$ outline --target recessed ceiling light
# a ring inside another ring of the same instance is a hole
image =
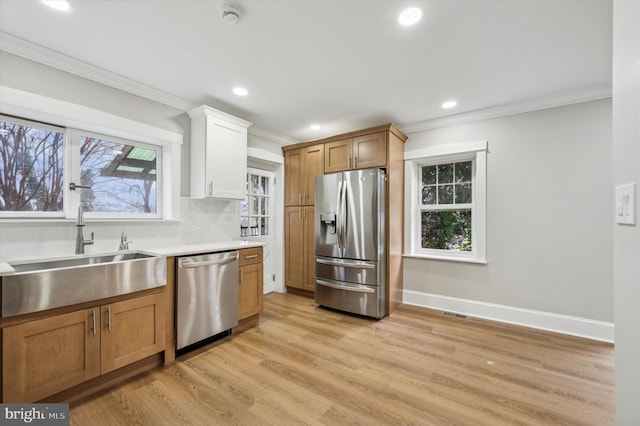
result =
[[[42,3],[54,9],[61,11],[68,11],[70,8],[70,4],[65,0],[42,0]]]
[[[319,130],[321,128],[320,125],[314,124],[313,123],[310,127],[311,130]]]
[[[447,109],[449,109],[454,107],[458,104],[457,103],[456,101],[447,101],[442,104],[442,108]]]
[[[414,25],[416,23],[420,20],[422,15],[422,11],[419,8],[414,7],[403,10],[398,17],[398,21],[401,25],[406,26]]]
[[[244,88],[240,87],[237,87],[233,89],[233,93],[239,96],[244,96],[248,95],[248,90]]]

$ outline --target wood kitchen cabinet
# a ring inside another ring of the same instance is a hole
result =
[[[285,151],[285,206],[310,205],[314,205],[315,201],[315,177],[324,174],[324,146],[320,144],[293,150]]]
[[[311,206],[300,206],[296,207],[285,207],[285,282],[286,286],[302,290],[310,291],[314,291],[315,287],[315,267],[314,224],[315,208]]]
[[[285,282],[288,288],[314,291],[314,273],[315,261],[313,203],[304,203],[304,197],[300,195],[304,186],[309,185],[300,174],[300,170],[310,169],[305,163],[302,155],[307,149],[322,147],[323,168],[316,170],[317,175],[356,169],[375,168],[386,168],[387,183],[386,230],[386,253],[387,311],[390,315],[402,302],[403,286],[402,267],[404,203],[404,143],[407,137],[391,123],[308,142],[283,147],[285,159]]]
[[[102,318],[101,335],[101,375],[109,372],[159,352],[165,350],[165,333],[164,294],[157,293],[128,300],[101,307]]]
[[[239,280],[238,303],[238,319],[239,321],[260,313],[263,309],[263,247],[256,247],[254,248],[239,250]]]
[[[164,293],[155,293],[148,295],[23,323],[3,329],[3,402],[32,402],[37,401],[164,350],[165,334]]]
[[[330,173],[355,169],[361,169],[377,167],[384,167],[387,162],[387,145],[386,132],[377,132],[375,133],[341,139],[325,143],[325,160],[324,169],[325,173]]]
[[[233,116],[206,106],[201,106],[188,112],[191,120],[191,198],[215,198],[243,200],[246,195],[247,134],[247,130],[251,123]]]

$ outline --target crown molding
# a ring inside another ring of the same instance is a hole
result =
[[[258,127],[254,125],[248,130],[249,134],[255,135],[264,138],[268,140],[279,144],[282,146],[290,145],[299,143],[300,141],[277,133],[269,130]]]
[[[162,104],[184,111],[190,110],[199,104],[171,94],[104,69],[25,40],[7,33],[0,32],[0,49],[6,52],[82,77]]]
[[[609,98],[612,96],[612,91],[611,86],[598,86],[590,88],[561,93],[548,96],[534,98],[526,100],[454,115],[440,118],[405,124],[396,126],[402,131],[407,134],[433,129],[468,123],[476,121],[490,119],[568,105],[597,100]]]
[[[0,31],[0,50],[82,77],[165,105],[187,112],[199,106],[198,103],[179,97],[115,73],[33,43],[7,33]],[[299,143],[299,141],[268,130],[259,128],[253,125],[248,132],[282,145],[287,145]]]

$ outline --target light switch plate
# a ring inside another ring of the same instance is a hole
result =
[[[616,204],[615,209],[616,221],[618,224],[635,225],[635,183],[623,185],[615,187],[615,200]]]

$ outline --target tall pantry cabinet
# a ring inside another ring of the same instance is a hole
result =
[[[320,144],[291,149],[287,147],[283,148],[285,159],[285,283],[288,288],[310,291],[314,291],[314,229],[315,177],[324,174],[324,146]]]
[[[310,142],[283,147],[285,159],[285,282],[288,288],[314,291],[315,260],[314,245],[314,182],[315,176],[343,171],[371,168],[384,168],[387,173],[387,242],[387,311],[390,315],[402,302],[403,281],[402,274],[403,227],[404,211],[404,143],[407,137],[391,123]]]

